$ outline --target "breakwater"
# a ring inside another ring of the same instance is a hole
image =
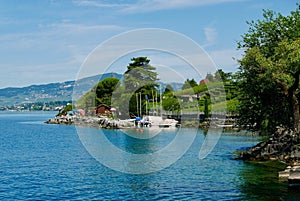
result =
[[[45,122],[45,123],[50,124],[58,124],[73,125],[86,126],[103,128],[110,129],[110,128],[114,129],[129,128],[134,127],[134,121],[130,120],[110,119],[112,118],[104,117],[90,117],[72,116],[58,116],[50,119]]]

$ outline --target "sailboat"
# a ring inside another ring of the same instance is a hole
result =
[[[176,128],[178,125],[178,121],[174,119],[163,119],[162,116],[162,101],[160,101],[159,109],[160,111],[160,116],[154,115],[154,110],[152,113],[152,117],[151,115],[147,115],[142,118],[141,117],[137,117],[136,120],[136,124],[134,124],[138,127],[150,127],[155,126],[161,128]],[[141,102],[142,102],[141,98],[141,94],[140,92],[139,99],[140,100],[138,103],[138,97],[136,97],[137,101],[137,111],[140,115],[142,114],[141,107]],[[148,103],[149,105],[149,100],[147,95],[145,95],[145,98],[147,102],[146,105],[146,111],[148,111],[147,109]],[[160,87],[160,100],[162,100],[161,85]],[[155,100],[156,102],[156,108],[157,106],[157,92],[156,94]],[[154,100],[152,100],[153,104],[153,110],[154,108]],[[152,97],[154,97],[153,95],[153,91],[152,93]]]

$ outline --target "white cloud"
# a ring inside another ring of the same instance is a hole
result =
[[[104,32],[113,31],[124,30],[125,28],[123,27],[111,24],[103,25],[93,25],[79,24],[64,22],[62,23],[57,23],[48,25],[44,28],[47,28],[49,34],[73,34],[71,35],[80,34],[99,33],[99,32],[103,33]]]
[[[218,69],[220,68],[228,72],[236,72],[237,70],[238,64],[237,59],[239,59],[242,57],[242,53],[244,53],[240,50],[230,49],[224,49],[222,50],[216,50],[208,52],[208,54],[209,54],[216,65]]]
[[[70,44],[79,43],[81,44],[85,42],[88,43],[92,39],[99,41],[104,40],[103,36],[106,34],[109,35],[118,33],[122,31],[126,30],[126,28],[121,26],[113,25],[89,25],[83,24],[61,23],[55,23],[57,24],[40,25],[39,30],[31,32],[24,32],[14,33],[0,34],[0,41],[2,45],[2,49],[6,48],[9,49],[16,49],[20,50],[24,49],[35,48],[43,46],[48,49],[50,47],[64,45],[64,47],[66,43],[72,43]],[[97,44],[93,44],[96,46]]]
[[[214,44],[215,44],[215,43],[217,39],[218,34],[216,29],[211,27],[205,27],[204,30],[204,32],[206,40],[204,45],[202,45],[203,47],[210,46]]]
[[[0,35],[0,41],[1,45],[0,52],[1,57],[0,74],[5,75],[0,83],[0,87],[9,86],[21,86],[27,85],[31,82],[35,83],[57,81],[70,79],[74,79],[74,75],[78,72],[80,66],[89,52],[102,42],[112,35],[116,34],[126,29],[115,25],[93,25],[65,23],[56,23],[58,24],[41,25],[38,30],[32,30],[32,32],[4,33]],[[14,81],[13,76],[16,74],[22,78],[18,80],[18,83]],[[67,58],[69,61],[65,62]]]
[[[125,1],[121,0],[115,1],[112,3],[107,1],[101,0],[73,0],[74,4],[80,6],[89,6],[101,8],[118,8],[124,13],[140,13],[151,12],[155,11],[164,10],[181,9],[189,7],[202,6],[212,5],[224,3],[236,2],[241,1],[246,1],[244,0],[145,0]]]
[[[105,8],[109,8],[122,7],[129,6],[128,4],[116,3],[107,3],[99,1],[87,0],[74,0],[73,3],[79,6],[91,6]]]
[[[125,7],[122,11],[126,13],[139,13],[156,11],[161,10],[181,9],[189,7],[202,6],[204,6],[218,4],[232,2],[243,1],[245,0],[171,0],[173,1],[167,0],[140,0],[135,4],[133,4],[130,6]]]
[[[0,88],[9,87],[17,87],[28,86],[34,84],[61,82],[65,81],[74,80],[76,76],[76,74],[79,69],[80,63],[72,58],[68,58],[68,59],[59,63],[40,63],[35,65],[19,64],[20,65],[12,64],[0,64],[1,71],[0,82]]]

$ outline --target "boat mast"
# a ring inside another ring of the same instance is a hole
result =
[[[139,105],[138,102],[139,104],[138,99],[138,94],[136,92],[136,96],[137,110],[137,114],[139,117]]]
[[[146,116],[148,113],[147,114],[148,111],[148,107],[147,106],[148,104],[147,99],[147,95],[145,95],[146,107]]]
[[[140,118],[142,116],[142,112],[141,101],[142,103],[141,98],[141,91],[140,94],[140,103],[139,101],[140,107]]]
[[[156,97],[155,98],[156,102],[155,111],[156,109],[156,113],[158,116],[158,111],[157,98],[157,89],[156,92]]]
[[[161,93],[162,88],[161,90],[161,84],[160,87],[160,114],[162,118],[162,91]]]
[[[153,88],[152,91],[152,116],[154,116],[154,101]]]

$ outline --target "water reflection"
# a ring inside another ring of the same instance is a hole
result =
[[[115,170],[132,174],[144,174],[164,169],[174,163],[183,156],[183,155],[189,148],[192,144],[197,134],[197,130],[179,129],[175,131],[162,131],[160,134],[148,139],[142,139],[129,136],[121,132],[114,130],[94,129],[88,128],[76,127],[79,138],[86,149],[93,157],[104,165],[114,170]],[[134,135],[144,135],[135,133]]]
[[[294,189],[290,189],[287,182],[282,181],[278,179],[278,171],[283,170],[283,166],[275,162],[268,162],[263,164],[259,164],[255,163],[245,162],[243,168],[241,168],[239,174],[241,182],[238,186],[244,196],[243,200],[299,200],[300,196],[300,192]]]

